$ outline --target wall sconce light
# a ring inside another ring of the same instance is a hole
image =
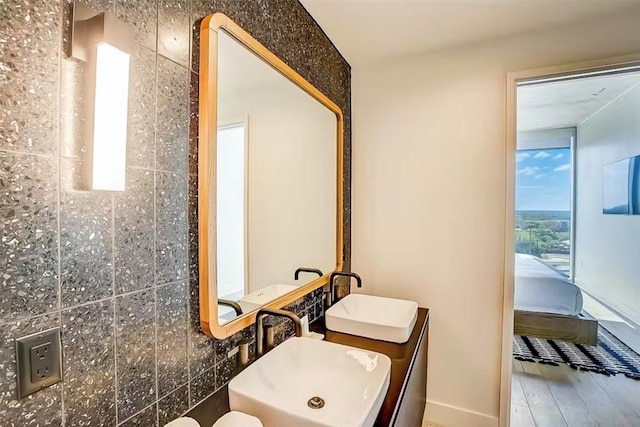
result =
[[[87,152],[83,170],[88,188],[94,190],[125,191],[128,102],[128,92],[130,69],[130,58],[135,46],[132,28],[109,13],[99,13],[78,4],[74,4],[72,26],[72,34],[71,57],[86,62],[85,78],[86,104],[90,111],[87,112]]]

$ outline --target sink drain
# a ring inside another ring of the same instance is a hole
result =
[[[315,396],[310,399],[309,399],[307,403],[310,408],[315,409],[320,409],[324,407],[325,403],[324,399],[321,398],[317,396]]]

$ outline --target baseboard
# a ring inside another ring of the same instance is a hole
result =
[[[435,424],[442,427],[499,427],[499,418],[497,417],[479,413],[433,401],[427,401],[425,412],[425,422]]]

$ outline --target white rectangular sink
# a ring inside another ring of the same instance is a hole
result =
[[[231,410],[243,412],[258,417],[265,427],[372,427],[389,388],[391,361],[386,355],[323,341],[306,338],[291,338],[260,358],[237,376],[229,384],[229,400]]]
[[[257,309],[281,296],[298,289],[297,286],[282,284],[274,284],[253,292],[241,298],[238,302],[242,309],[243,313],[247,313]]]
[[[418,303],[411,301],[360,294],[349,294],[326,311],[325,318],[327,329],[338,332],[397,343],[404,343],[408,341],[417,319]]]

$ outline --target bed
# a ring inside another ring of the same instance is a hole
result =
[[[515,267],[514,334],[518,335],[565,341],[582,344],[597,345],[597,336],[598,324],[596,320],[586,318],[582,315],[583,301],[581,290],[558,271],[546,264],[540,259],[531,255],[521,254],[516,254]]]

